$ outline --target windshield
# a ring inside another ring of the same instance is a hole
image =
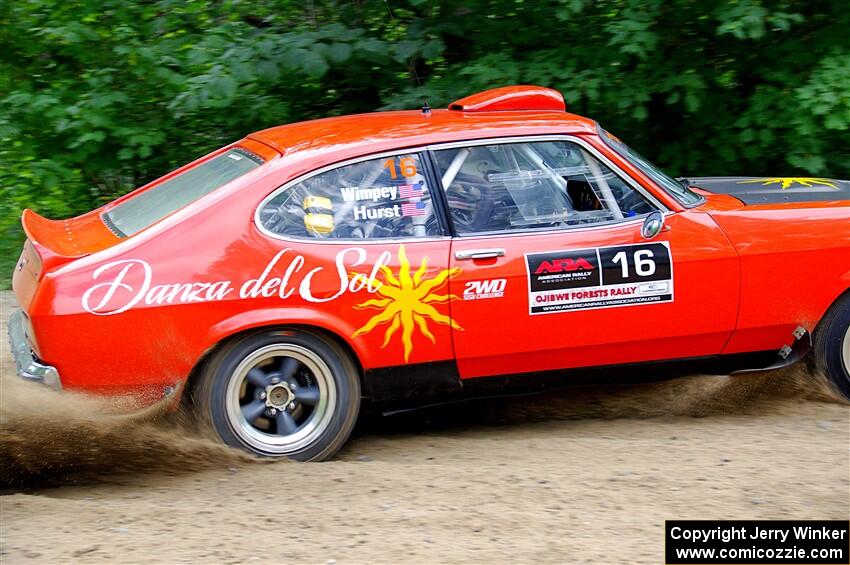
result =
[[[671,177],[651,162],[626,145],[618,138],[601,127],[597,125],[598,132],[603,141],[620,155],[625,158],[683,204],[687,206],[691,206],[702,202],[702,197],[690,190],[686,185],[688,183],[682,183]]]
[[[245,150],[237,148],[225,152],[153,187],[119,204],[105,213],[103,217],[107,225],[120,236],[132,235],[146,228],[172,213],[261,165],[263,159]]]

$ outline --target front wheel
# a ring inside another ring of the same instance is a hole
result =
[[[332,457],[347,440],[355,424],[360,404],[360,387],[357,369],[349,357],[338,345],[323,337],[303,330],[286,329],[266,331],[249,335],[225,347],[213,357],[204,370],[197,391],[197,403],[200,419],[228,445],[242,448],[261,456],[285,457],[301,461],[319,461]]]
[[[826,314],[821,322],[815,335],[815,356],[818,367],[822,370],[832,386],[844,398],[850,401],[850,293],[837,301]]]

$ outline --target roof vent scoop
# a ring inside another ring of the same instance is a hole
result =
[[[468,112],[516,111],[566,111],[564,99],[561,93],[555,90],[539,86],[523,85],[517,85],[492,89],[474,94],[453,102],[449,106],[449,110]]]

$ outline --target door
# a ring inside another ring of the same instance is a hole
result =
[[[666,230],[649,241],[639,234],[645,215],[663,208],[656,200],[614,170],[586,142],[566,138],[534,141],[499,141],[434,150],[434,161],[444,186],[456,237],[452,243],[451,266],[459,272],[450,282],[454,348],[462,378],[471,377],[710,355],[719,353],[734,328],[738,308],[739,268],[735,251],[708,215],[697,212],[666,213]]]

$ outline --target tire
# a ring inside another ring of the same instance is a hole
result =
[[[196,404],[200,421],[225,443],[261,456],[284,457],[300,461],[321,461],[332,457],[346,442],[355,424],[360,406],[360,384],[357,368],[345,351],[331,340],[307,331],[292,329],[264,331],[246,336],[224,347],[211,359],[202,372],[196,391]]]
[[[818,368],[823,372],[834,389],[845,399],[850,401],[850,292],[841,297],[828,311],[821,321],[814,336],[815,360]]]

